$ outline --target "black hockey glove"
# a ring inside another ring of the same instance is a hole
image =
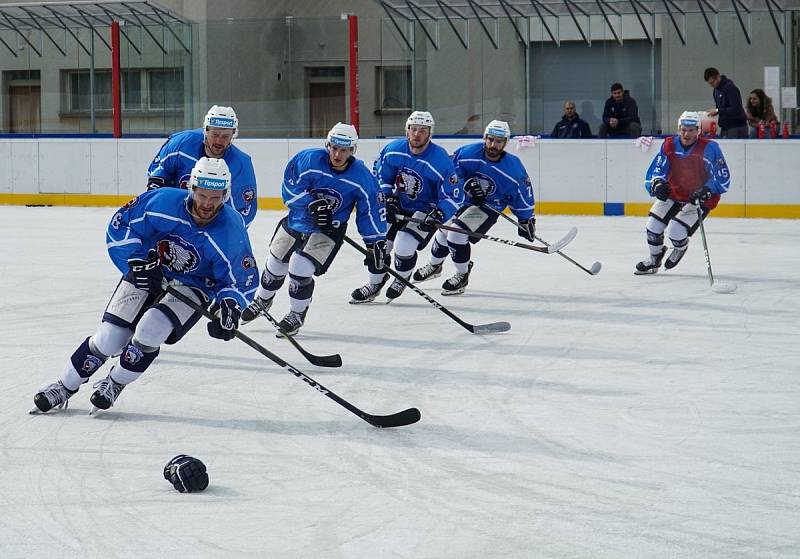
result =
[[[174,457],[165,465],[163,473],[165,479],[170,482],[177,491],[182,492],[193,492],[205,490],[209,483],[206,467],[200,460],[190,456],[182,454]]]
[[[378,271],[382,270],[389,265],[389,258],[386,241],[382,240],[366,245],[369,254],[365,257],[364,264],[368,266],[373,263],[374,269]]]
[[[518,225],[518,232],[519,236],[533,243],[536,229],[536,221],[534,216],[527,220],[519,220]]]
[[[714,194],[704,185],[690,194],[689,199],[690,203],[696,205],[701,204],[709,200]]]
[[[396,196],[391,195],[385,197],[386,218],[388,223],[393,224],[397,222],[397,215],[402,213],[400,205],[399,200]]]
[[[133,258],[128,260],[129,271],[128,274],[128,279],[136,288],[148,291],[153,294],[157,294],[163,291],[162,283],[164,279],[163,271],[158,253],[155,249],[150,249],[145,259]]]
[[[442,210],[437,207],[434,207],[426,214],[422,221],[419,225],[419,230],[426,232],[430,232],[434,230],[436,225],[442,223],[444,216]]]
[[[323,233],[329,233],[333,231],[333,206],[323,199],[317,199],[308,204],[308,210],[312,217],[313,217],[315,226]]]
[[[480,206],[485,202],[487,194],[484,190],[479,181],[474,176],[465,181],[464,186],[464,190],[471,200],[473,205]]]
[[[221,340],[228,341],[234,338],[236,329],[238,328],[241,312],[236,301],[231,298],[225,298],[214,305],[211,311],[215,316],[216,320],[208,322],[207,329],[210,336]]]
[[[652,195],[656,197],[659,201],[665,201],[669,198],[671,190],[670,183],[659,177],[652,179],[651,190]]]
[[[165,182],[163,178],[159,177],[152,176],[147,178],[148,180],[146,188],[148,191],[158,189],[165,186]]]

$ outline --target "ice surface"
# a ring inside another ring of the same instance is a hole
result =
[[[0,207],[0,419],[0,558],[404,558],[471,558],[800,557],[800,354],[797,323],[800,310],[800,222],[709,218],[706,227],[716,279],[739,286],[735,294],[715,294],[709,287],[700,239],[694,239],[679,268],[653,276],[634,276],[634,264],[647,255],[643,218],[540,216],[537,234],[552,242],[577,225],[580,234],[564,251],[588,268],[599,259],[603,270],[594,278],[561,258],[483,241],[473,251],[475,266],[465,295],[442,298],[438,287],[453,271],[420,286],[464,320],[475,323],[509,320],[510,333],[473,336],[409,289],[391,305],[349,306],[349,293],[366,280],[361,256],[346,245],[318,286],[300,341],[313,353],[342,353],[342,369],[321,369],[308,364],[287,342],[276,339],[267,320],[243,327],[249,335],[356,406],[380,415],[416,405],[423,413],[419,424],[388,431],[373,428],[239,341],[217,342],[198,326],[177,346],[166,346],[144,378],[127,388],[111,411],[88,417],[90,386],[83,386],[66,413],[28,416],[36,389],[56,379],[73,349],[95,329],[119,276],[104,252],[104,229],[113,209]],[[195,455],[207,464],[212,484],[203,494],[179,494],[161,477],[164,464],[179,452]],[[261,211],[250,231],[260,266],[279,213]],[[500,221],[491,234],[517,239],[512,225]],[[272,310],[279,318],[289,308],[285,290]]]

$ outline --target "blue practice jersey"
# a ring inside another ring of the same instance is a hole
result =
[[[205,155],[203,129],[194,129],[176,133],[169,137],[151,163],[148,169],[148,177],[158,177],[164,180],[166,186],[172,186],[186,189],[188,184],[192,169],[198,160]],[[255,173],[251,157],[234,145],[229,145],[222,158],[227,164],[231,173],[231,196],[229,202],[244,218],[246,226],[250,225],[257,212],[257,189]]]
[[[205,227],[197,226],[187,208],[188,193],[172,188],[165,188],[145,192],[129,202],[115,213],[108,227],[106,237],[109,254],[116,267],[125,275],[128,271],[128,258],[145,258],[150,249],[158,249],[165,277],[203,290],[211,299],[234,298],[243,310],[252,299],[259,282],[256,263],[242,217],[229,205],[223,205],[218,215]]]
[[[519,220],[527,220],[533,216],[535,203],[532,183],[524,166],[518,157],[510,153],[504,151],[502,157],[496,162],[490,161],[485,154],[483,142],[465,145],[459,148],[454,152],[453,159],[457,172],[463,181],[475,176],[487,194],[485,204],[501,212],[508,206]]]
[[[431,142],[420,155],[411,154],[407,139],[403,138],[391,142],[383,148],[374,164],[374,171],[385,196],[394,195],[398,197],[401,208],[406,210],[428,212],[434,207],[438,207],[444,215],[445,221],[453,216],[465,200],[461,181],[446,150]]]
[[[287,164],[282,185],[282,193],[283,201],[289,209],[288,224],[291,229],[304,233],[311,233],[318,230],[308,209],[309,203],[316,199],[325,198],[333,207],[333,225],[338,226],[347,222],[354,208],[356,209],[356,222],[358,231],[366,244],[385,239],[387,227],[385,216],[385,207],[380,199],[377,181],[361,160],[352,157],[346,169],[340,172],[331,167],[327,148],[310,148],[298,152]]]
[[[674,157],[684,159],[692,156],[694,152],[704,144],[702,159],[706,177],[704,184],[712,193],[721,195],[728,191],[731,179],[728,166],[718,143],[710,140],[697,141],[687,148],[683,147],[680,141],[680,136],[674,135],[670,143],[674,149]],[[653,178],[661,178],[667,181],[670,177],[671,165],[665,149],[668,144],[665,140],[658,153],[651,163],[646,174],[644,185],[646,191],[650,193]],[[693,187],[699,187],[699,185],[693,185]]]

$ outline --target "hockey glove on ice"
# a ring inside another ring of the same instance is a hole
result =
[[[226,341],[233,339],[241,316],[241,312],[236,301],[231,298],[224,298],[212,307],[212,313],[216,315],[216,320],[208,322],[207,327],[209,336]]]
[[[531,217],[530,219],[526,220],[519,220],[518,225],[518,232],[519,236],[533,243],[536,229],[536,222],[535,217]]]
[[[323,199],[317,199],[308,204],[308,209],[313,219],[315,225],[322,233],[330,233],[333,229],[333,206]]]
[[[399,200],[396,196],[391,195],[385,197],[386,219],[388,223],[393,224],[397,222],[397,215],[402,213],[401,210]]]
[[[656,197],[659,201],[666,201],[669,197],[671,190],[670,184],[662,178],[659,177],[652,179],[651,190],[652,195]]]
[[[480,183],[474,176],[465,181],[464,188],[465,193],[469,196],[473,205],[480,206],[485,202],[487,195]]]
[[[419,230],[426,232],[430,232],[434,230],[437,224],[441,224],[444,218],[444,214],[438,207],[434,207],[427,213],[423,219],[423,222],[419,224]]]
[[[176,456],[165,465],[163,473],[165,479],[170,482],[177,491],[182,492],[193,492],[205,490],[209,483],[206,467],[202,461],[193,457],[181,454]]]
[[[705,185],[690,194],[689,200],[692,204],[697,205],[705,202],[709,200],[714,194]]]
[[[369,252],[365,259],[365,265],[373,264],[376,271],[382,270],[389,264],[389,259],[386,241],[380,240],[366,246],[366,247]]]
[[[136,288],[148,291],[152,294],[157,294],[163,291],[162,283],[164,279],[163,271],[158,253],[155,249],[150,249],[146,258],[142,259],[134,258],[128,260],[129,271],[128,274],[128,279]]]

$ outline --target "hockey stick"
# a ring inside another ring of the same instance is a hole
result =
[[[421,414],[417,408],[411,408],[389,415],[374,415],[366,413],[337,395],[276,355],[272,353],[239,330],[235,330],[233,335],[281,367],[287,370],[317,391],[331,399],[355,415],[374,426],[382,428],[398,427],[415,423],[420,420]],[[166,291],[194,310],[201,313],[211,321],[217,320],[209,311],[170,285],[166,285]]]
[[[540,247],[484,234],[470,231],[456,227],[444,224],[434,223],[433,226],[439,229],[461,233],[473,238],[484,239],[537,252],[546,253],[554,253],[559,251],[573,240],[577,234],[577,228],[573,227],[564,237],[555,243],[544,247]],[[402,216],[398,215],[397,217],[406,221],[420,224],[425,221],[409,216]]]
[[[384,270],[401,282],[407,287],[410,288],[425,299],[433,306],[441,311],[464,328],[473,333],[480,334],[502,332],[508,331],[511,327],[508,322],[497,322],[486,324],[473,325],[464,321],[439,303],[415,285],[404,278],[388,266]],[[369,252],[348,236],[344,235],[344,240],[362,254],[368,256]]]
[[[283,332],[279,329],[278,322],[268,313],[262,313],[277,330],[281,333],[281,337],[287,339],[311,364],[322,367],[342,367],[342,360],[340,354],[324,355],[316,355],[311,353],[304,349],[298,341],[294,337]]]
[[[712,270],[706,236],[704,228],[702,210],[699,204],[698,204],[696,209],[697,211],[702,242],[704,250],[705,258],[711,290],[718,293],[733,293],[737,288],[736,284],[725,283],[721,282],[715,282]]]
[[[588,269],[562,252],[557,251],[559,255],[591,275],[596,275],[600,272],[602,265],[599,261],[594,262],[591,267]],[[482,209],[487,209],[497,214],[507,220],[518,228],[519,228],[519,224],[506,214],[495,209],[489,206],[481,206]],[[545,241],[534,234],[534,239],[540,242],[546,246],[551,246]]]

